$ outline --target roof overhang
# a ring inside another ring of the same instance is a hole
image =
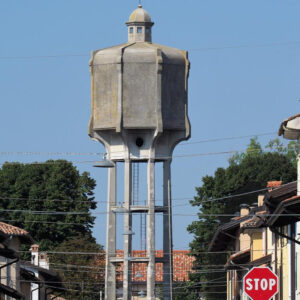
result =
[[[245,267],[243,266],[249,264],[251,255],[250,254],[250,248],[247,248],[247,249],[240,251],[230,256],[225,265],[225,269],[228,270],[241,269]]]
[[[15,299],[25,299],[25,297],[20,293],[14,289],[10,287],[0,283],[0,295],[1,293]]]
[[[284,138],[292,140],[298,140],[300,137],[300,114],[298,114],[293,116],[292,116],[281,123],[278,134],[279,136],[283,135]]]
[[[281,202],[288,198],[290,198],[296,196],[297,192],[297,183],[298,182],[294,181],[279,187],[267,193],[266,194],[264,198],[264,203],[268,208],[268,209],[272,214],[274,211]]]
[[[240,228],[240,223],[241,223],[247,220],[252,217],[251,215],[247,215],[243,217],[242,217],[224,224],[218,227],[209,246],[208,251],[222,251],[227,249],[228,247],[228,243],[231,241],[236,239],[236,233]]]
[[[42,283],[40,279],[36,277],[34,273],[33,272],[28,270],[24,268],[20,268],[20,270],[21,278],[27,281],[29,281],[33,283],[41,284]]]
[[[53,289],[58,288],[58,289],[62,287],[61,279],[57,272],[50,270],[37,266],[36,266],[29,262],[23,261],[22,260],[21,267],[22,268],[28,271],[36,270],[37,271],[39,275],[39,280],[42,282],[47,282],[47,284],[45,285],[51,286]],[[41,275],[42,278],[40,278]]]
[[[4,247],[0,247],[0,256],[11,259],[15,259],[19,257],[18,253],[15,251],[11,249]]]
[[[286,199],[279,203],[279,204],[270,217],[268,218],[267,223],[268,226],[279,226],[279,227],[293,223],[294,223],[300,220],[300,216],[298,216],[300,213],[300,195]]]

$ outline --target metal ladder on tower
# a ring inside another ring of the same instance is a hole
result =
[[[133,162],[132,169],[132,201],[133,205],[146,205],[146,201],[145,199],[144,203],[140,203],[139,179],[140,175],[139,163],[137,162]],[[140,217],[140,250],[146,250],[146,214],[141,212]]]

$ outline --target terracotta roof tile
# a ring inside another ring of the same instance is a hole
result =
[[[283,182],[281,181],[269,181],[267,184],[267,188],[277,187],[282,185]]]
[[[26,236],[30,234],[25,230],[20,228],[6,223],[0,222],[0,231],[4,233],[5,234],[9,235]]]
[[[188,250],[173,250],[173,263],[174,281],[189,281],[189,273],[193,271],[193,263],[195,259],[193,256],[189,255],[190,251]],[[132,281],[145,282],[147,279],[147,263],[132,263]],[[163,263],[156,262],[156,282],[163,282]],[[146,257],[148,253],[144,250],[133,250],[131,254],[132,257]],[[117,267],[117,281],[123,281],[123,266],[121,262]],[[162,258],[164,253],[163,254],[163,250],[156,250],[156,258]],[[116,250],[116,257],[123,257],[123,250]]]

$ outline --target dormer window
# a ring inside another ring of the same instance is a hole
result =
[[[133,35],[133,27],[130,27],[129,31],[131,35],[132,33]]]
[[[137,27],[137,32],[138,34],[142,34],[143,28],[141,27]]]

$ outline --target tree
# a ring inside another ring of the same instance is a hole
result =
[[[80,173],[70,162],[63,160],[50,160],[44,163],[37,164],[5,163],[0,170],[0,220],[26,229],[40,245],[40,249],[45,251],[54,249],[66,240],[79,235],[87,236],[91,236],[91,229],[94,223],[94,218],[91,214],[91,210],[96,209],[96,203],[93,196],[93,191],[95,187],[95,180],[91,178],[87,172]]]
[[[62,243],[55,249],[54,254],[50,255],[50,265],[52,270],[56,270],[60,274],[65,290],[63,294],[66,299],[75,300],[79,300],[83,299],[90,300],[98,300],[100,296],[100,291],[104,292],[105,257],[105,253],[102,246],[96,244],[95,239],[90,237],[89,235],[84,236],[80,236],[67,240]]]
[[[215,172],[214,176],[206,176],[202,178],[202,186],[196,188],[197,195],[191,203],[194,206],[199,206],[199,219],[188,226],[188,231],[194,235],[194,239],[190,245],[191,252],[196,258],[194,266],[197,270],[190,275],[191,281],[195,283],[201,283],[201,291],[204,292],[206,299],[226,299],[225,272],[219,272],[226,261],[226,255],[222,254],[202,253],[207,252],[208,246],[218,226],[222,223],[228,222],[231,217],[227,216],[216,216],[216,214],[232,214],[239,211],[239,205],[243,203],[250,204],[257,201],[257,197],[258,193],[253,193],[230,198],[229,196],[237,195],[265,188],[269,180],[281,180],[285,183],[296,180],[295,154],[294,147],[292,143],[285,147],[280,144],[278,140],[271,141],[268,145],[269,152],[264,152],[261,146],[256,139],[252,139],[246,152],[241,154],[235,155],[229,160],[229,166],[226,168],[218,168]],[[210,200],[226,197],[227,198],[214,201]],[[201,216],[202,213],[209,216]]]

